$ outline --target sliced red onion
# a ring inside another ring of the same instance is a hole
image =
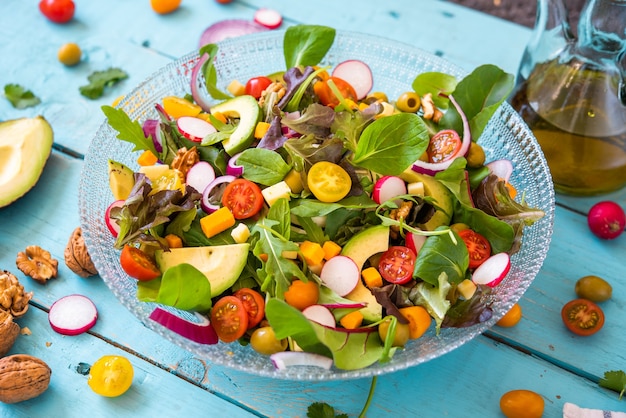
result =
[[[468,120],[465,114],[457,102],[452,95],[448,95],[449,99],[456,109],[461,118],[463,126],[462,144],[457,153],[447,160],[439,163],[431,163],[418,160],[412,166],[412,170],[422,174],[433,175],[438,172],[447,169],[455,159],[457,157],[466,155],[471,144],[471,134]]]
[[[241,154],[241,152],[232,156],[229,160],[227,164],[226,170],[226,174],[238,177],[242,175],[244,170],[244,167],[240,165],[237,165],[237,159]]]
[[[142,127],[144,134],[147,139],[151,137],[154,145],[157,152],[162,152],[162,145],[160,139],[161,135],[160,134],[159,120],[152,119],[148,119],[143,123]]]
[[[353,303],[321,303],[320,305],[324,306],[330,309],[341,309],[346,308],[344,309],[359,308],[363,308],[367,306],[367,303],[363,302],[355,302]]]
[[[217,334],[207,318],[205,316],[195,313],[200,322],[192,322],[182,318],[157,306],[150,315],[149,318],[170,330],[182,336],[200,344],[217,344],[218,340]]]
[[[292,366],[310,366],[319,367],[327,370],[331,368],[333,361],[331,358],[318,354],[302,352],[285,351],[272,354],[270,357],[275,367],[280,371]]]
[[[212,182],[207,185],[202,194],[201,206],[204,212],[208,214],[212,213],[220,208],[219,206],[211,203],[210,198],[212,197],[214,189],[220,184],[229,183],[233,181],[237,177],[230,175],[224,175],[216,178]]]
[[[513,172],[513,166],[511,161],[507,159],[502,159],[500,160],[496,160],[491,162],[485,165],[489,168],[490,172],[506,182],[508,182]]]
[[[191,74],[191,90],[192,96],[197,105],[198,105],[206,112],[210,112],[210,105],[206,99],[204,94],[200,91],[199,76],[203,66],[209,58],[209,54],[204,54],[199,60],[194,67]]]
[[[172,119],[169,114],[165,111],[164,107],[159,103],[158,102],[155,106],[156,111],[160,114],[163,119],[167,121],[171,121]]]
[[[208,44],[212,44],[217,43],[225,39],[268,30],[269,29],[252,21],[241,19],[233,19],[231,20],[224,20],[213,24],[204,30],[200,38],[198,46],[199,49]]]

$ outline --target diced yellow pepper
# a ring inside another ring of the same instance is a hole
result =
[[[361,272],[361,274],[366,286],[371,289],[372,288],[383,287],[383,282],[382,277],[379,272],[375,267],[368,267]]]
[[[221,122],[225,124],[229,122],[228,121],[225,115],[220,112],[213,112],[210,114]]]
[[[314,266],[320,264],[324,258],[324,251],[319,243],[306,240],[300,244],[300,249],[304,258],[305,262],[310,266]]]
[[[328,260],[335,256],[339,255],[342,249],[339,245],[334,242],[329,240],[329,241],[324,242],[322,248],[324,252],[324,260]]]
[[[262,121],[257,123],[256,128],[255,126],[254,137],[257,139],[262,139],[270,128],[270,124]]]
[[[202,108],[196,104],[182,98],[175,96],[167,96],[162,99],[163,107],[166,113],[173,118],[177,119],[183,116],[190,116],[195,117],[202,112]]]
[[[228,91],[235,96],[240,96],[245,94],[245,85],[244,85],[237,80],[233,80],[227,87]]]

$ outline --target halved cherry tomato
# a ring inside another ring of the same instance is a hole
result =
[[[589,336],[594,334],[600,330],[604,325],[605,317],[603,312],[600,307],[593,302],[585,299],[575,299],[565,304],[562,309],[561,314],[563,322],[568,329],[575,334],[581,336]]]
[[[130,361],[124,357],[112,355],[106,355],[97,360],[90,368],[88,380],[88,384],[93,391],[101,396],[110,397],[116,397],[121,395],[127,391],[132,384],[134,374],[134,370]]]
[[[491,254],[491,247],[489,242],[485,237],[471,229],[466,229],[458,232],[458,234],[463,240],[468,250],[469,256],[469,268],[473,269],[481,265]]]
[[[332,81],[338,90],[345,99],[349,99],[356,102],[357,100],[357,95],[353,87],[346,81],[340,78],[331,76],[328,79],[320,81],[314,84],[314,91],[322,104],[333,108],[339,104],[339,100],[331,89],[328,83]]]
[[[234,293],[233,295],[242,301],[245,309],[248,315],[248,329],[253,328],[261,322],[265,315],[265,301],[262,295],[258,292],[249,288],[241,288]]]
[[[236,219],[247,219],[257,214],[261,209],[263,205],[263,198],[260,187],[247,179],[239,178],[228,184],[223,193],[222,198],[222,205],[229,208]]]
[[[427,151],[429,162],[434,163],[438,163],[443,162],[455,156],[462,145],[462,142],[457,132],[449,129],[437,132],[431,139]]]
[[[125,245],[122,250],[120,257],[120,263],[122,268],[129,276],[141,281],[149,281],[161,276],[160,270],[150,256],[143,251],[135,247],[129,245]]]
[[[58,23],[64,23],[68,22],[73,18],[75,11],[75,3],[71,0],[41,0],[39,3],[39,8],[44,16],[53,22]]]
[[[401,246],[392,246],[382,254],[378,265],[378,269],[382,277],[388,282],[395,284],[404,284],[408,282],[412,279],[416,257],[415,253],[407,247]]]
[[[321,161],[314,164],[309,170],[307,177],[307,184],[310,190],[317,199],[323,202],[332,203],[339,201],[349,193],[352,185],[352,181],[349,174],[339,165],[326,161]]]
[[[263,92],[272,82],[270,78],[263,76],[257,76],[259,77],[254,77],[248,80],[245,86],[245,94],[250,95],[254,97],[258,100],[261,96]]]
[[[248,329],[248,314],[244,306],[244,302],[240,299],[234,296],[223,296],[214,305],[211,311],[211,322],[220,340],[227,343],[232,342],[242,337]]]

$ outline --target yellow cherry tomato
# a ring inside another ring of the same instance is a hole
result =
[[[339,201],[349,193],[352,184],[350,176],[341,166],[327,161],[321,161],[314,164],[310,169],[307,176],[307,184],[310,190],[317,199],[323,202],[332,203]]]
[[[160,14],[167,14],[172,12],[176,10],[180,5],[182,0],[150,0],[151,6],[154,11]]]
[[[543,397],[535,392],[528,390],[512,390],[503,395],[500,400],[500,409],[507,418],[539,418],[543,415],[545,404]]]
[[[522,310],[520,305],[516,303],[511,308],[496,324],[497,325],[503,327],[512,327],[516,325],[520,321],[522,317]]]
[[[88,384],[93,391],[101,396],[110,397],[116,397],[121,395],[129,389],[132,383],[134,374],[133,367],[129,360],[122,356],[108,355],[100,358],[91,366],[88,378]]]
[[[63,64],[67,66],[73,66],[79,63],[81,58],[82,52],[79,46],[75,43],[66,43],[59,48],[57,55],[59,61]]]

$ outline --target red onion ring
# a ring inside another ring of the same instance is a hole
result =
[[[237,159],[241,154],[241,152],[234,155],[228,160],[226,169],[226,173],[227,175],[231,175],[237,177],[241,176],[243,174],[244,168],[243,166],[237,164]]]
[[[236,177],[231,175],[224,175],[218,177],[208,184],[202,194],[201,207],[204,212],[208,214],[212,213],[219,209],[219,206],[211,203],[210,200],[214,188],[220,184],[229,183],[236,179]]]

